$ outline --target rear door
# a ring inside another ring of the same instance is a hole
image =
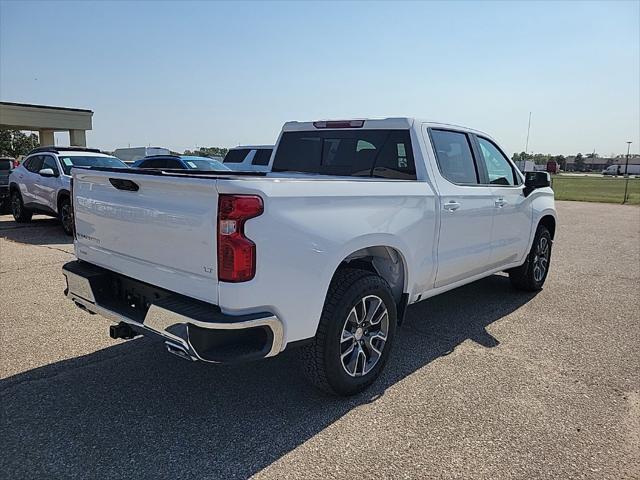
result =
[[[25,171],[20,173],[19,180],[21,183],[20,188],[24,203],[39,203],[38,201],[37,182],[42,178],[38,172],[42,169],[43,159],[43,155],[37,155],[29,158],[25,163]]]
[[[469,133],[457,130],[428,128],[426,133],[435,153],[437,166],[434,179],[439,192],[440,206],[440,228],[437,252],[437,272],[434,287],[442,287],[489,270],[491,247],[491,236],[494,211],[494,202],[492,188],[482,184],[472,137]]]
[[[76,236],[76,254],[78,258],[148,283],[208,302],[217,303],[217,213],[218,197],[215,179],[160,175],[154,172],[140,173],[73,169],[73,187]]]
[[[495,214],[493,222],[491,264],[495,267],[512,263],[521,258],[527,249],[532,222],[531,218],[532,206],[523,193],[524,186],[521,178],[517,173],[515,168],[496,144],[490,139],[480,136],[475,136],[481,160],[480,165],[485,171],[485,176],[493,194]]]

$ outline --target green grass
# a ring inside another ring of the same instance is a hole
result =
[[[585,176],[586,177],[556,175],[552,177],[552,185],[555,195],[555,200],[568,200],[594,202],[615,203],[622,203],[624,194],[625,182],[624,178]],[[627,199],[627,203],[632,204],[640,204],[640,178],[630,178]]]

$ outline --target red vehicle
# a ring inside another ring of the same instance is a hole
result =
[[[546,170],[548,173],[555,174],[559,172],[559,164],[554,160],[549,160],[546,165]]]

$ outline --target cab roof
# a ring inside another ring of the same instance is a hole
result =
[[[409,129],[416,125],[427,124],[427,126],[435,128],[449,128],[458,129],[488,136],[485,132],[459,125],[438,122],[410,117],[387,117],[389,118],[370,119],[362,118],[333,120],[301,121],[294,121],[286,122],[283,127],[283,131],[315,131],[327,129]]]

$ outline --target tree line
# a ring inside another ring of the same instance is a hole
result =
[[[562,155],[540,154],[542,153],[531,154],[524,152],[519,153],[514,153],[511,159],[515,162],[525,160],[532,161],[537,164],[544,165],[549,161],[553,161],[557,162],[561,169],[565,170],[566,168],[567,158]],[[593,152],[585,155],[578,153],[574,158],[574,165],[576,170],[582,170],[584,167],[586,159],[600,158],[600,154]],[[606,162],[607,166],[613,163],[613,158],[607,158]]]
[[[229,149],[222,147],[201,147],[196,150],[185,150],[184,155],[196,156],[209,157],[224,157]]]
[[[34,148],[39,146],[39,140],[37,135],[32,133],[28,135],[19,130],[4,129],[0,129],[0,156],[16,158],[22,155],[25,155]]]

